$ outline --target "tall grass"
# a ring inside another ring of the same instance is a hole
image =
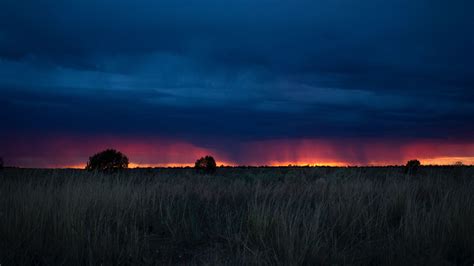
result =
[[[416,176],[406,176],[400,168],[325,168],[221,169],[213,176],[199,175],[188,169],[174,170],[132,170],[114,175],[104,175],[72,170],[34,170],[6,169],[0,173],[0,264],[7,265],[145,264],[218,265],[398,265],[402,264],[471,265],[474,261],[474,169],[470,167],[451,168],[425,168]]]

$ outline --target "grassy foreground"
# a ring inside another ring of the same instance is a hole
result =
[[[48,170],[4,169],[0,174],[0,265],[84,265],[136,264],[223,265],[424,265],[472,265],[474,261],[474,167],[425,167],[415,176],[404,175],[402,168],[387,167],[383,168],[252,168],[246,169],[220,168],[214,176],[198,175],[191,169],[129,170],[116,175],[101,175],[78,170]]]

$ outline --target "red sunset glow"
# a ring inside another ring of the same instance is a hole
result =
[[[227,165],[231,166],[242,165],[267,166],[306,165],[314,166],[385,165],[400,165],[411,159],[419,159],[423,164],[444,165],[449,165],[459,161],[467,165],[474,165],[474,143],[466,143],[435,140],[426,140],[413,142],[373,140],[356,140],[352,139],[336,140],[309,139],[303,140],[280,140],[258,141],[241,143],[235,151],[229,150],[224,147],[208,148],[187,142],[169,139],[154,139],[146,138],[142,139],[111,137],[104,136],[91,138],[79,137],[56,137],[30,143],[27,138],[5,144],[7,153],[5,156],[12,165],[23,167],[72,168],[83,168],[89,156],[99,151],[109,148],[114,148],[129,156],[131,168],[140,167],[178,167],[193,166],[196,159],[209,154],[215,157],[218,165]]]

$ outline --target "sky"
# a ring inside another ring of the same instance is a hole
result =
[[[474,163],[474,20],[471,13],[474,2],[469,0],[319,0],[162,0],[158,1],[146,0],[1,0],[0,6],[0,155],[7,165],[26,167],[83,167],[89,156],[103,149],[116,148],[128,156],[132,166],[175,166],[192,165],[197,158],[209,154],[214,156],[219,165],[371,165],[404,164],[407,160],[416,158],[427,164]]]

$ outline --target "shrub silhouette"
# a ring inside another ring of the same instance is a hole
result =
[[[410,160],[406,163],[405,168],[405,173],[409,174],[413,174],[413,175],[417,173],[421,164],[419,160],[413,159],[415,160]]]
[[[211,156],[207,155],[209,156],[202,157],[195,162],[195,169],[200,172],[210,173],[214,173],[216,170],[216,164],[215,159]]]
[[[86,170],[95,170],[105,172],[113,172],[124,169],[128,168],[129,161],[127,157],[123,154],[113,149],[108,149],[98,153],[89,158],[89,162],[87,163]]]

